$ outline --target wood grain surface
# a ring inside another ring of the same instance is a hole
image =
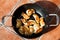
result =
[[[53,13],[57,12],[55,13],[58,14],[60,17],[60,0],[34,0],[34,2],[38,4],[46,10],[48,14]],[[0,23],[2,21],[2,17],[9,14],[17,2],[19,0],[0,0]],[[60,22],[59,20],[59,25],[55,27],[52,27],[48,30],[51,30],[46,33],[42,35],[41,34],[40,40],[60,40]],[[14,33],[5,28],[5,26],[0,26],[0,40],[22,40],[22,38]],[[17,6],[16,8],[17,8],[22,5],[28,3],[30,3],[30,0],[20,0],[20,2]],[[11,22],[11,17],[6,21],[5,25],[8,25],[8,27],[11,26],[12,25]],[[56,22],[54,20],[56,19],[54,18],[53,17],[51,23]],[[11,29],[12,30],[13,30],[12,27],[10,27]],[[35,39],[30,39],[33,40],[37,40]]]

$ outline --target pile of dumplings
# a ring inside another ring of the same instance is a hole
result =
[[[45,26],[44,18],[42,17],[40,17],[36,14],[34,9],[28,9],[27,8],[26,13],[22,12],[21,15],[23,18],[19,19],[16,20],[16,27],[19,28],[18,30],[21,34],[30,35],[34,33],[36,34],[41,32],[42,31],[44,26]],[[34,18],[34,20],[30,19],[31,17],[32,15]]]

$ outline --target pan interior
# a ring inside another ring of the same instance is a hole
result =
[[[46,14],[42,14],[45,12],[41,10],[43,9],[39,6],[34,4],[26,4],[24,5],[23,5],[16,10],[13,15],[15,17],[12,17],[12,24],[14,27],[14,31],[15,29],[16,33],[25,38],[34,38],[38,37],[43,34],[43,31],[37,34],[34,34],[34,33],[30,35],[26,35],[22,34],[17,30],[20,28],[16,28],[16,20],[22,18],[21,13],[24,12],[26,13],[27,8],[28,9],[32,9],[30,8],[35,9],[36,14],[40,17],[41,17],[41,16],[45,18],[46,16]],[[34,17],[33,19],[32,15],[30,19],[34,20]]]

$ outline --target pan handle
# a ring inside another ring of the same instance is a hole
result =
[[[5,25],[5,23],[9,17],[14,17],[11,15],[6,15],[4,16],[3,16],[2,20],[2,24]]]
[[[54,24],[48,25],[51,26],[57,26],[59,23],[59,16],[56,14],[49,14],[49,16],[56,16],[56,24],[52,25]]]
[[[5,21],[8,21],[4,18],[6,17],[8,19],[7,17],[14,17],[11,15],[7,15],[2,18],[2,23],[1,21],[0,26],[5,28],[6,30],[14,33],[17,34],[13,29],[13,26],[9,26],[5,25]]]

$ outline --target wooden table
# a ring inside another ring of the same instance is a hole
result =
[[[41,1],[43,0],[38,1],[40,0],[35,0],[34,2],[40,5],[45,9],[46,9],[46,10],[49,14],[52,13],[57,12],[57,13],[60,17],[60,8],[59,10],[60,6],[60,0],[49,0]],[[2,21],[2,17],[5,15],[8,15],[11,11],[13,7],[14,7],[17,2],[17,0],[0,0],[0,23]],[[48,32],[44,34],[43,33],[41,40],[60,40],[60,22],[59,25],[55,27],[53,27],[50,29],[48,30],[52,30]],[[0,29],[0,40],[21,40],[23,39],[14,33],[9,31],[3,26],[1,26]],[[17,5],[17,7],[15,8],[17,8],[22,5],[30,2],[29,0],[21,0],[19,5]],[[9,26],[13,25],[11,23],[11,18],[9,18],[6,22],[5,24],[7,25],[11,25]],[[51,22],[53,23],[54,21],[55,23],[54,19],[54,17]],[[37,40],[35,39],[30,39],[33,40]],[[10,27],[11,29],[12,31],[12,27]],[[57,8],[58,11],[56,11]]]

